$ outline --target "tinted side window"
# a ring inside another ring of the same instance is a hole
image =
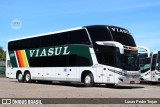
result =
[[[69,55],[68,58],[68,65],[69,67],[80,66],[91,66],[91,64],[88,58],[82,57],[84,56],[73,55]]]
[[[46,35],[48,36],[43,36],[31,38],[19,40],[9,42],[8,49],[10,50],[14,50],[27,49],[36,48],[43,47],[52,46],[53,44],[53,39],[54,41],[53,35]]]
[[[67,65],[67,56],[63,55],[62,57],[61,55],[59,56],[45,57],[38,57],[30,58],[29,61],[31,67],[66,67]]]
[[[54,42],[54,35],[52,34],[50,35],[49,35],[38,37],[31,39],[30,39],[32,42],[30,48],[32,48],[32,46],[35,48],[43,47],[52,46]],[[36,41],[40,43],[37,43],[37,45],[34,45]]]
[[[76,65],[77,61],[77,55],[68,55],[68,57],[67,66],[72,67],[76,66],[77,64]]]
[[[116,56],[115,51],[116,49],[112,47],[104,46],[97,46],[95,51],[98,62],[98,63],[111,66],[115,66],[113,67],[117,66],[116,61]]]
[[[110,34],[110,33],[106,27],[88,27],[87,29],[89,33],[93,43],[95,43],[97,41],[111,41],[112,39],[111,35]]]
[[[88,58],[81,56],[77,56],[76,60],[77,58],[77,66],[91,66],[91,64]]]
[[[91,66],[91,64],[89,60],[89,59],[86,58],[81,56],[73,55],[60,55],[60,56],[44,57],[38,57],[30,58],[29,61],[29,65],[32,67],[70,67],[85,66]]]
[[[82,29],[80,30],[70,31],[69,33],[68,44],[83,44],[90,45],[90,43],[86,30]]]
[[[68,39],[69,33],[68,32],[64,32],[62,33],[55,34],[53,35],[54,37],[54,46],[63,45],[69,44],[68,43]]]
[[[12,41],[8,43],[8,48],[9,50],[13,50],[24,49],[26,47],[28,47],[28,45],[25,45],[29,43],[25,41],[24,41]]]
[[[53,34],[42,36],[31,38],[19,40],[9,42],[8,49],[10,50],[14,50],[27,49],[43,47],[54,46],[70,44],[83,44],[90,45],[90,43],[86,30],[82,29],[78,30],[77,30],[66,32],[61,33]]]

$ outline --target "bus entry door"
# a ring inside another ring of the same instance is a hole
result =
[[[95,66],[96,74],[96,82],[98,83],[102,83],[103,81],[103,66]]]
[[[115,83],[115,74],[114,71],[115,73],[115,68],[110,66],[104,66],[103,69],[103,83]]]

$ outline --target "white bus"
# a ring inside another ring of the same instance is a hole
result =
[[[141,78],[142,83],[143,81],[147,81],[154,85],[158,85],[156,84],[160,83],[160,51],[152,53],[154,52],[151,52],[151,54],[149,50],[148,53],[146,53],[140,54],[140,62]]]
[[[135,42],[129,31],[123,28],[118,27],[114,26],[100,25],[95,25],[91,26],[85,26],[77,28],[61,31],[55,32],[24,38],[14,40],[10,40],[8,43],[7,65],[6,72],[6,76],[12,78],[17,78],[19,82],[30,82],[33,80],[59,81],[68,82],[82,82],[86,86],[93,86],[94,83],[105,84],[109,86],[113,86],[120,83],[139,83],[140,77],[139,66],[137,66],[138,55],[138,51],[137,51]]]

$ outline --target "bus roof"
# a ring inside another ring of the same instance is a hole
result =
[[[82,29],[82,27],[78,27],[74,28],[63,30],[56,31],[47,33],[39,34],[34,35],[30,36],[28,36],[21,38],[14,39],[7,41],[9,42],[18,40],[27,39],[35,37],[46,36],[52,34],[60,33],[74,30]]]
[[[90,25],[88,26],[83,26],[69,29],[56,31],[47,33],[39,34],[34,35],[30,36],[28,36],[21,38],[14,39],[7,41],[9,42],[19,40],[27,39],[35,37],[46,36],[52,34],[60,33],[69,31],[81,29],[89,27],[104,27],[104,26],[108,27],[112,27],[124,29],[125,28],[118,27],[119,26],[105,25]],[[126,30],[127,29],[125,29],[125,30]]]

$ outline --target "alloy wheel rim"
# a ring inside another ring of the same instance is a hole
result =
[[[18,77],[19,80],[22,80],[22,74],[19,74]]]
[[[91,80],[90,76],[86,76],[85,81],[85,83],[89,84],[91,81]]]
[[[26,81],[29,81],[30,79],[30,74],[26,74]]]

